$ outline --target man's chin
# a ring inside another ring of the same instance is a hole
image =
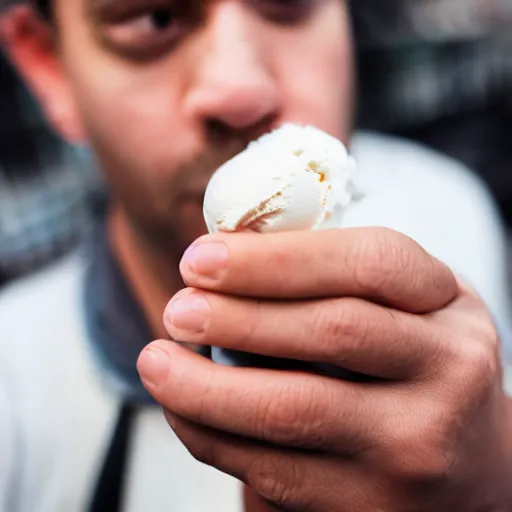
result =
[[[181,219],[180,232],[184,234],[186,239],[191,243],[201,236],[208,233],[203,214],[203,204],[202,199],[200,200],[187,202],[182,211]]]
[[[174,218],[172,222],[163,222],[161,219],[149,221],[146,218],[144,223],[138,223],[138,227],[139,239],[152,251],[164,258],[179,259],[189,246],[199,238],[208,233],[202,214],[200,217],[189,217],[178,219]]]
[[[203,220],[203,222],[197,225],[193,225],[187,226],[186,237],[186,244],[187,246],[193,243],[199,238],[204,235],[208,233],[208,231]]]
[[[179,225],[174,225],[171,233],[168,239],[172,244],[171,248],[168,244],[167,249],[176,254],[177,251],[180,255],[193,243],[202,236],[208,233],[208,231],[203,216],[201,207],[201,210],[194,213],[190,212],[186,215],[180,216]]]

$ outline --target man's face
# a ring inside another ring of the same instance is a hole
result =
[[[248,141],[285,122],[312,124],[347,142],[352,114],[352,53],[348,17],[342,0],[57,0],[58,51],[69,96],[68,101],[78,113],[75,117],[98,158],[113,193],[134,227],[162,247],[169,243],[185,246],[205,232],[202,214],[202,197],[210,176],[219,165],[245,147]]]

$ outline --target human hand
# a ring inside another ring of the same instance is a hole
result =
[[[139,361],[139,370],[148,390],[164,408],[169,423],[194,457],[240,479],[268,502],[285,510],[320,512],[345,511],[503,511],[512,509],[512,492],[507,485],[512,476],[510,403],[502,389],[498,338],[484,305],[472,291],[457,281],[449,269],[403,235],[384,229],[365,228],[316,232],[298,232],[273,235],[236,234],[207,236],[197,241],[182,260],[181,271],[188,288],[177,294],[168,306],[164,321],[172,339],[315,363],[328,363],[373,377],[363,382],[350,382],[309,373],[220,366],[170,341],[158,341],[146,348]]]

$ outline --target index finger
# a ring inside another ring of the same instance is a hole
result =
[[[232,295],[279,299],[304,299],[351,296],[363,298],[412,313],[426,313],[442,308],[458,296],[458,286],[455,277],[447,266],[429,254],[409,237],[385,228],[354,228],[312,232],[302,231],[271,234],[236,233],[208,235],[197,240],[186,252],[179,267],[186,285]]]

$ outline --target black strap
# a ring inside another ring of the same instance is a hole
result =
[[[131,404],[127,403],[123,403],[120,410],[116,427],[114,431],[110,445],[105,457],[102,469],[99,475],[88,512],[122,512],[123,502],[124,485],[130,440],[134,422],[135,414],[135,407]]]

